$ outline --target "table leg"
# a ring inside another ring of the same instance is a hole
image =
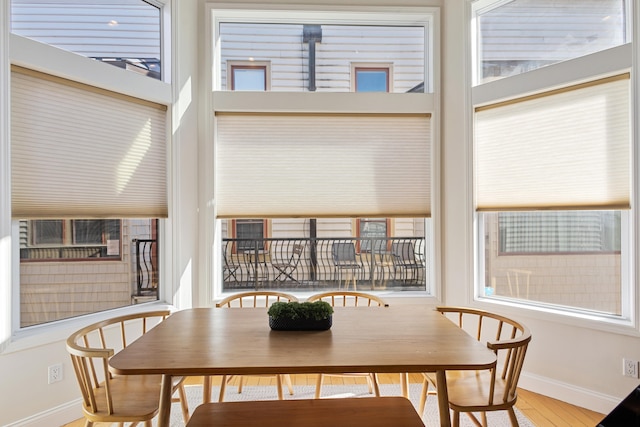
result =
[[[207,403],[211,402],[211,377],[207,375],[205,375],[203,379],[203,403]]]
[[[437,392],[440,422],[441,427],[451,427],[451,419],[449,410],[448,399],[448,394],[446,380],[446,372],[443,370],[438,370],[436,373],[436,386]]]
[[[171,375],[163,374],[162,378],[161,387],[159,408],[158,421],[158,427],[170,427],[170,415],[172,391],[172,379]]]
[[[403,397],[407,398],[408,399],[410,398],[409,393],[409,388],[408,373],[401,373],[400,376],[401,390]]]

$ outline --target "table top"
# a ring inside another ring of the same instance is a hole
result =
[[[471,370],[488,368],[497,361],[493,353],[431,307],[418,305],[399,305],[388,307],[335,307],[332,328],[326,331],[273,331],[269,328],[266,308],[196,308],[177,312],[112,357],[110,364],[115,374],[215,375],[225,374],[318,373],[365,372],[389,373],[406,372],[424,372],[440,370]]]

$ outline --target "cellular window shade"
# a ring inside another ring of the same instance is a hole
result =
[[[394,216],[427,217],[431,211],[430,155],[431,151],[430,119],[428,115],[249,114],[218,113],[217,117],[216,154],[216,195],[218,216],[222,218],[281,217],[389,217]]]
[[[630,82],[627,74],[501,104],[475,109],[475,166],[476,206],[479,211],[536,210],[541,209],[628,209],[630,205],[630,176],[631,148],[630,125]]]
[[[167,216],[166,157],[166,107],[158,105],[22,69],[14,69],[11,75],[11,111],[12,217],[19,218],[157,218]]]

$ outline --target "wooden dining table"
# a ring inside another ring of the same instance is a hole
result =
[[[168,427],[170,418],[172,376],[341,373],[385,373],[436,372],[438,404],[441,426],[451,426],[445,371],[450,370],[473,370],[489,368],[496,365],[496,355],[428,305],[398,305],[389,307],[335,307],[332,329],[324,331],[273,331],[268,327],[267,308],[197,308],[178,311],[112,357],[110,361],[112,372],[119,375],[162,374],[158,427]]]

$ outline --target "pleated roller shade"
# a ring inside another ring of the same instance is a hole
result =
[[[216,195],[218,216],[222,218],[317,217],[428,217],[431,212],[431,136],[430,115],[323,114],[289,114],[217,113],[216,118]]]
[[[476,206],[478,211],[535,210],[542,209],[628,209],[630,205],[631,138],[630,125],[630,76],[626,74],[521,99],[475,109],[475,168]]]
[[[158,218],[167,217],[166,126],[166,107],[43,74],[15,67],[11,75],[11,114],[12,216],[18,218]]]

